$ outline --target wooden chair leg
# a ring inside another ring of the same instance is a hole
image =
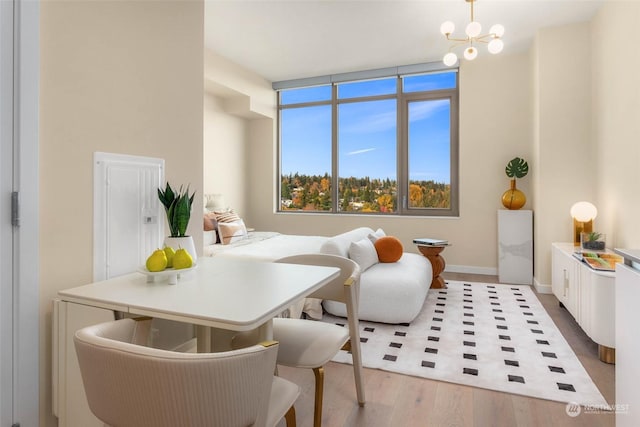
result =
[[[323,392],[324,372],[323,367],[313,368],[313,370],[315,377],[315,395],[314,418],[314,427],[321,427],[322,421]]]
[[[289,409],[285,415],[286,426],[289,427],[296,427],[296,420],[295,409],[293,405],[289,408]]]

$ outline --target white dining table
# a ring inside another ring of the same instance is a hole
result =
[[[212,257],[198,258],[196,267],[180,276],[176,284],[169,284],[168,279],[157,278],[153,281],[148,281],[147,276],[139,272],[132,273],[102,281],[59,291],[59,298],[65,301],[88,305],[126,313],[185,322],[202,327],[198,329],[198,351],[206,351],[210,346],[209,328],[237,331],[260,330],[260,339],[272,339],[272,319],[296,301],[310,294],[338,276],[339,268],[243,260],[234,260]]]

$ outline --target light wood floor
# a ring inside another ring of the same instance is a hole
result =
[[[365,368],[364,374],[367,403],[362,408],[357,405],[352,366],[330,362],[326,367],[325,378],[323,427],[360,426],[364,427],[463,426],[532,426],[581,426],[615,426],[615,416],[610,413],[582,413],[574,418],[568,416],[565,411],[566,405],[561,403],[414,377]],[[609,365],[599,361],[597,345],[588,338],[565,309],[559,307],[557,299],[550,294],[536,294],[609,404],[615,401],[614,365]],[[280,375],[300,385],[303,391],[295,406],[298,427],[308,427],[313,425],[314,380],[312,370],[279,367]],[[497,283],[497,276],[444,273],[444,279]]]

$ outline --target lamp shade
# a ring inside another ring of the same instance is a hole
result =
[[[448,66],[452,66],[456,63],[458,59],[456,54],[452,52],[450,52],[446,54],[443,59],[444,64]]]
[[[472,38],[480,35],[481,31],[482,28],[480,23],[475,21],[471,21],[467,26],[465,32],[468,36]]]
[[[496,24],[491,27],[489,32],[497,37],[499,37],[498,38],[503,36],[505,31],[504,26],[503,26],[499,24]]]
[[[591,203],[584,201],[575,203],[571,208],[570,211],[571,216],[576,220],[582,222],[587,222],[592,220],[596,218],[597,214],[597,208]]]
[[[470,60],[472,60],[476,58],[478,53],[477,49],[474,47],[472,46],[465,49],[464,54],[465,59]]]
[[[447,35],[452,33],[455,29],[455,27],[454,23],[450,21],[445,21],[447,22],[442,23],[440,29],[440,30],[443,35]]]
[[[495,54],[500,53],[503,49],[504,45],[501,39],[495,38],[497,39],[494,39],[488,43],[488,51],[493,54]]]

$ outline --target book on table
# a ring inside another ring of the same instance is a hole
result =
[[[447,240],[438,239],[430,238],[418,238],[413,240],[413,243],[418,245],[437,246],[445,246],[449,244]]]
[[[596,252],[574,252],[573,256],[579,260],[587,264],[591,268],[595,270],[608,271],[615,271],[615,267],[616,263],[623,262],[623,257],[616,254]]]

